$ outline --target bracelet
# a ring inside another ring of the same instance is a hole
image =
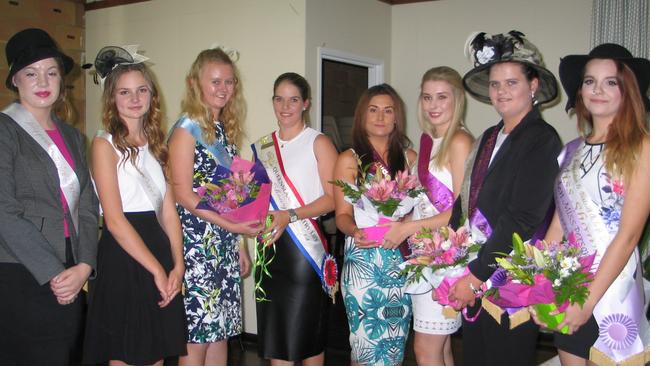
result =
[[[470,288],[474,294],[474,295],[478,297],[479,296],[483,294],[483,291],[479,285],[479,287],[478,289],[474,287],[474,285],[470,282],[469,281],[469,286]]]

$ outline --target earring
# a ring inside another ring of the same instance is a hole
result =
[[[535,91],[531,91],[531,95],[532,103],[533,105],[537,105],[538,104],[538,100],[537,100],[535,95]]]

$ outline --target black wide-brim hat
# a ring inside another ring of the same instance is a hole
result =
[[[484,32],[471,35],[465,49],[467,55],[473,63],[474,68],[467,72],[463,78],[463,84],[466,90],[476,98],[483,102],[490,103],[489,92],[489,69],[495,64],[505,62],[515,62],[530,66],[537,71],[539,78],[539,84],[535,96],[538,103],[542,104],[552,101],[557,97],[558,89],[556,77],[544,66],[541,54],[535,45],[526,39],[523,33],[514,30],[507,33],[494,35],[488,38]]]
[[[608,59],[617,60],[627,65],[634,72],[646,110],[650,112],[650,101],[647,95],[648,88],[650,84],[650,60],[643,58],[636,58],[624,47],[620,45],[611,43],[606,43],[595,47],[588,55],[569,55],[561,59],[559,67],[560,79],[567,96],[566,112],[575,106],[577,94],[581,86],[585,67],[588,62],[593,59]]]
[[[21,31],[12,36],[6,44],[5,51],[8,65],[10,69],[6,81],[6,85],[9,90],[18,91],[12,82],[13,76],[19,71],[35,62],[49,58],[57,58],[61,60],[64,74],[68,74],[72,70],[74,63],[73,59],[61,52],[56,43],[47,32],[41,29],[33,28],[29,28]]]

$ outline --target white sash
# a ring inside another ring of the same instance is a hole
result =
[[[275,210],[284,210],[304,206],[304,202],[290,180],[284,173],[282,159],[273,134],[262,137],[253,146],[254,152],[265,168],[272,184],[271,208]],[[323,275],[323,264],[327,255],[326,242],[323,235],[313,219],[303,219],[289,224],[285,230],[321,279],[321,283],[325,283]]]
[[[643,289],[642,282],[638,250],[635,249],[622,271],[604,294],[596,306],[593,314],[597,321],[600,329],[599,336],[593,347],[599,351],[600,357],[604,354],[613,361],[618,362],[643,353],[648,343],[650,329],[645,318]],[[580,167],[582,156],[580,150],[585,143],[581,143],[568,165],[559,175],[555,193],[556,203],[564,233],[574,233],[577,240],[585,245],[589,252],[597,251],[592,272],[596,270],[615,233],[610,234],[597,206],[592,200],[581,180],[581,171]]]
[[[13,103],[1,112],[7,114],[41,146],[47,153],[56,166],[61,191],[62,191],[67,202],[68,207],[76,234],[79,230],[79,222],[78,209],[80,194],[80,185],[76,174],[59,149],[54,142],[40,124],[35,120],[34,116],[19,103]]]
[[[144,163],[141,167],[133,166],[140,173],[137,177],[137,180],[155,211],[157,219],[160,221],[162,219],[161,214],[163,198],[161,193],[147,169]],[[101,130],[96,133],[98,137],[106,139],[115,150],[115,147],[113,143],[111,134],[105,131]]]

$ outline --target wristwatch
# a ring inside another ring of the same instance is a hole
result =
[[[288,209],[287,211],[289,215],[289,222],[292,223],[298,221],[298,216],[295,210],[293,209]]]
[[[483,293],[482,287],[480,285],[477,289],[471,282],[469,282],[469,286],[472,291],[476,297],[480,297]]]

